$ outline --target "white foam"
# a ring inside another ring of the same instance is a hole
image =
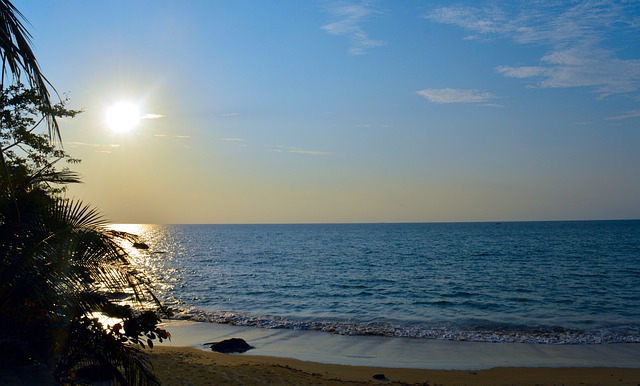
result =
[[[272,329],[283,329],[317,331],[349,336],[357,336],[361,335],[406,338],[498,343],[566,344],[599,344],[622,343],[640,343],[640,335],[637,330],[629,328],[623,328],[615,332],[610,329],[588,331],[546,327],[513,329],[506,330],[498,328],[481,330],[469,330],[452,326],[403,326],[386,323],[357,323],[315,320],[307,321],[296,321],[278,317],[255,317],[233,312],[208,312],[196,309],[185,309],[175,313],[177,318],[201,322],[205,322]]]

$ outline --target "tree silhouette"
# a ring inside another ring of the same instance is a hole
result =
[[[62,147],[58,118],[74,116],[80,112],[67,109],[64,100],[53,104],[47,91],[48,82],[41,72],[30,46],[30,36],[20,20],[25,18],[8,0],[0,0],[0,55],[2,59],[2,83],[0,89],[0,224],[0,367],[33,362],[54,363],[59,382],[72,383],[88,369],[98,369],[109,378],[121,384],[158,384],[145,353],[139,349],[170,337],[165,330],[158,328],[159,313],[168,313],[153,293],[150,281],[132,263],[124,245],[138,241],[134,235],[110,230],[106,221],[96,210],[81,202],[65,198],[62,194],[67,184],[80,182],[79,175],[63,165],[80,162],[67,154]],[[101,322],[99,316],[118,319],[111,325]]]

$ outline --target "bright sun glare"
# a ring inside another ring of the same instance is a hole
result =
[[[118,102],[106,110],[106,117],[107,125],[113,132],[127,132],[134,128],[139,123],[141,116],[138,106],[131,102]]]

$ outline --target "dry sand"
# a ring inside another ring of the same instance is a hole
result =
[[[158,346],[151,351],[154,368],[163,385],[169,386],[174,385],[366,385],[374,384],[445,385],[617,385],[640,385],[640,368],[496,368],[484,370],[434,370],[387,368],[352,366],[317,363],[284,358],[233,354],[221,354],[202,350],[192,347]],[[372,377],[376,374],[383,374],[387,380],[377,380]]]

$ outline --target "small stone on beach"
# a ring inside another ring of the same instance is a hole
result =
[[[211,350],[222,353],[243,353],[249,350],[255,348],[250,345],[244,340],[240,338],[233,338],[217,342],[204,343],[204,345],[211,345]]]

